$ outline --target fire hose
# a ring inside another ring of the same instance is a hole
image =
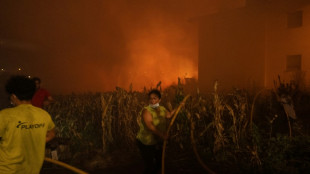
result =
[[[216,173],[213,171],[203,163],[198,154],[197,150],[195,146],[196,143],[193,137],[193,122],[191,118],[191,141],[193,145],[194,152],[198,161],[207,172],[207,173],[214,174]],[[167,134],[169,135],[169,132],[180,110],[184,105],[186,101],[190,96],[191,95],[187,95],[183,100],[179,106],[178,107],[175,113],[173,114],[172,119],[167,130]],[[165,140],[163,144],[162,159],[162,169],[161,174],[165,174],[165,155],[166,148],[167,144],[167,140]]]
[[[61,166],[74,172],[78,174],[89,174],[79,169],[69,165],[65,163],[60,161],[54,160],[50,158],[45,157],[44,161],[45,160],[47,162],[48,162]]]
[[[179,105],[177,109],[172,117],[172,119],[167,130],[167,135],[169,135],[169,130],[170,132],[171,127],[173,124],[182,106],[184,106],[185,101],[189,98],[189,95],[187,95],[183,100],[180,105]],[[167,140],[164,140],[163,146],[162,157],[162,174],[166,173],[164,172],[165,166],[164,167],[165,163],[165,154],[167,142]]]

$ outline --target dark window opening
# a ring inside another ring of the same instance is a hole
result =
[[[288,14],[287,19],[287,27],[290,28],[294,28],[301,27],[303,24],[303,11],[295,11],[297,12],[290,13]]]
[[[286,71],[290,72],[291,71],[301,71],[301,57],[303,56],[299,55],[289,55],[288,57],[287,55],[286,66]]]

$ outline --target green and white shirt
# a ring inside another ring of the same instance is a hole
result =
[[[140,128],[136,138],[146,145],[153,145],[158,143],[158,138],[149,130],[148,129],[143,121],[142,116],[142,111],[139,115],[138,123]],[[166,132],[166,111],[165,107],[161,106],[159,106],[159,112],[155,111],[158,109],[154,109],[149,106],[147,106],[143,108],[147,110],[151,113],[152,117],[152,120],[153,124],[156,128],[157,129],[162,132]]]

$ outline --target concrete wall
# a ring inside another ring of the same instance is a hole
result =
[[[301,70],[304,76],[304,81],[302,82],[306,86],[310,85],[309,73],[310,69],[310,6],[308,5],[301,7],[287,6],[281,9],[275,10],[270,10],[269,17],[267,21],[266,36],[266,87],[273,87],[273,82],[279,74],[281,78],[287,82],[294,80],[293,72],[286,71],[287,60],[287,56],[292,55],[301,55]],[[287,23],[288,14],[301,10],[303,13],[303,23],[301,27],[293,28],[288,28]]]
[[[200,19],[199,34],[199,53],[198,76],[199,86],[202,91],[212,91],[215,79],[219,81],[220,89],[231,89],[232,87],[245,88],[259,88],[263,87],[272,88],[279,75],[286,82],[295,81],[305,87],[310,87],[310,77],[309,73],[310,69],[310,1],[300,0],[283,0],[267,1],[263,3],[253,0],[247,7],[226,11],[221,11],[216,14]],[[287,57],[291,55],[301,55],[301,71],[287,71]],[[298,11],[302,11],[302,26],[294,28],[288,27],[288,15]]]
[[[200,22],[199,31],[199,53],[198,76],[199,86],[201,90],[207,92],[213,90],[213,85],[215,80],[219,80],[220,89],[224,90],[228,90],[234,87],[243,88],[261,87],[264,85],[265,57],[265,24],[264,15],[256,10],[246,8],[234,9],[236,10],[224,11],[207,17]]]

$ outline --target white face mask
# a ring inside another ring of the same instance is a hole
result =
[[[155,103],[157,104],[149,104],[150,107],[154,109],[158,107],[159,107],[159,103]]]

